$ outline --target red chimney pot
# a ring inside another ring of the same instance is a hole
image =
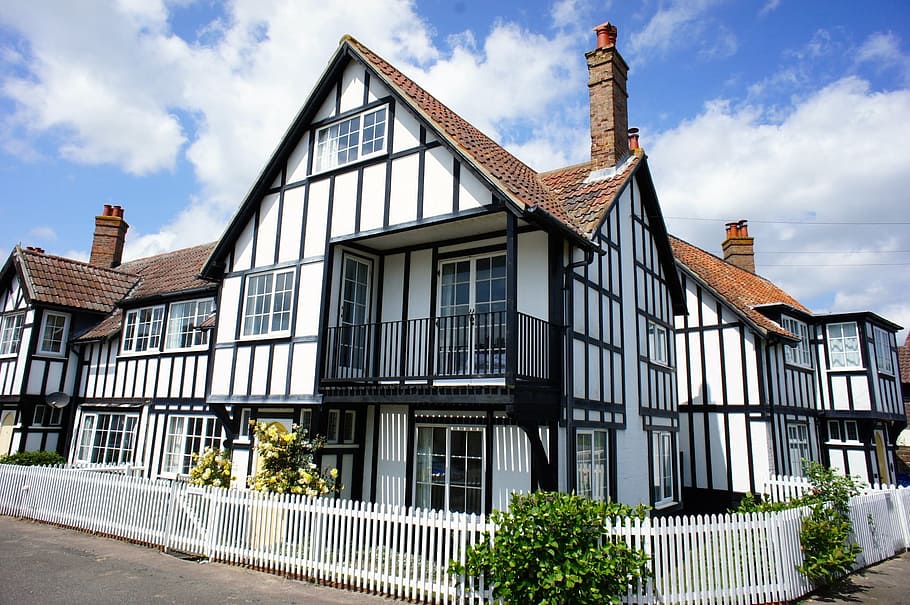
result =
[[[617,28],[609,22],[607,22],[593,28],[593,30],[596,34],[597,37],[596,48],[605,48],[611,46],[615,46],[617,38]]]
[[[633,127],[628,130],[629,144],[629,150],[632,151],[639,149],[639,129]]]
[[[104,204],[103,209],[102,216],[112,216],[112,205],[108,204]]]

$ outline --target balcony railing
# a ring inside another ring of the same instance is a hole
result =
[[[510,354],[515,356],[515,379],[545,383],[550,380],[550,345],[554,327],[544,320],[520,313],[516,317],[517,340],[515,350],[509,350],[507,311],[490,312],[334,327],[327,330],[323,382],[370,383],[401,381],[422,381],[431,382],[435,380],[506,378]]]

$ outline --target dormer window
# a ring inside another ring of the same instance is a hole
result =
[[[319,129],[316,134],[315,171],[322,172],[361,160],[380,155],[385,152],[388,109],[386,105],[345,119]]]
[[[149,351],[157,351],[160,346],[163,325],[164,311],[164,305],[155,306],[126,311],[122,352],[139,353]]]
[[[782,316],[782,326],[788,331],[800,337],[800,341],[796,344],[792,346],[784,346],[784,352],[786,363],[808,368],[812,367],[807,324],[798,320],[786,316]]]

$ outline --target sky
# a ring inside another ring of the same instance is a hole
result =
[[[49,253],[87,260],[96,216],[105,204],[120,204],[130,225],[125,260],[217,240],[312,89],[344,34],[352,34],[537,171],[587,160],[590,142],[585,52],[595,46],[594,26],[608,20],[618,27],[617,48],[629,65],[629,123],[639,128],[668,230],[718,256],[726,222],[746,219],[755,242],[756,269],[817,313],[871,310],[905,327],[910,325],[910,2],[903,0],[660,0],[457,1],[355,0],[336,2],[301,0],[90,0],[0,0],[0,255],[17,244],[44,247]]]

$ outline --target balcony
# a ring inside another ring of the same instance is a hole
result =
[[[322,384],[328,387],[346,385],[355,386],[409,384],[436,386],[473,384],[513,385],[518,383],[548,385],[553,378],[550,367],[551,345],[557,341],[556,327],[543,320],[518,312],[514,318],[514,337],[511,346],[507,310],[440,317],[333,327],[327,329]]]

